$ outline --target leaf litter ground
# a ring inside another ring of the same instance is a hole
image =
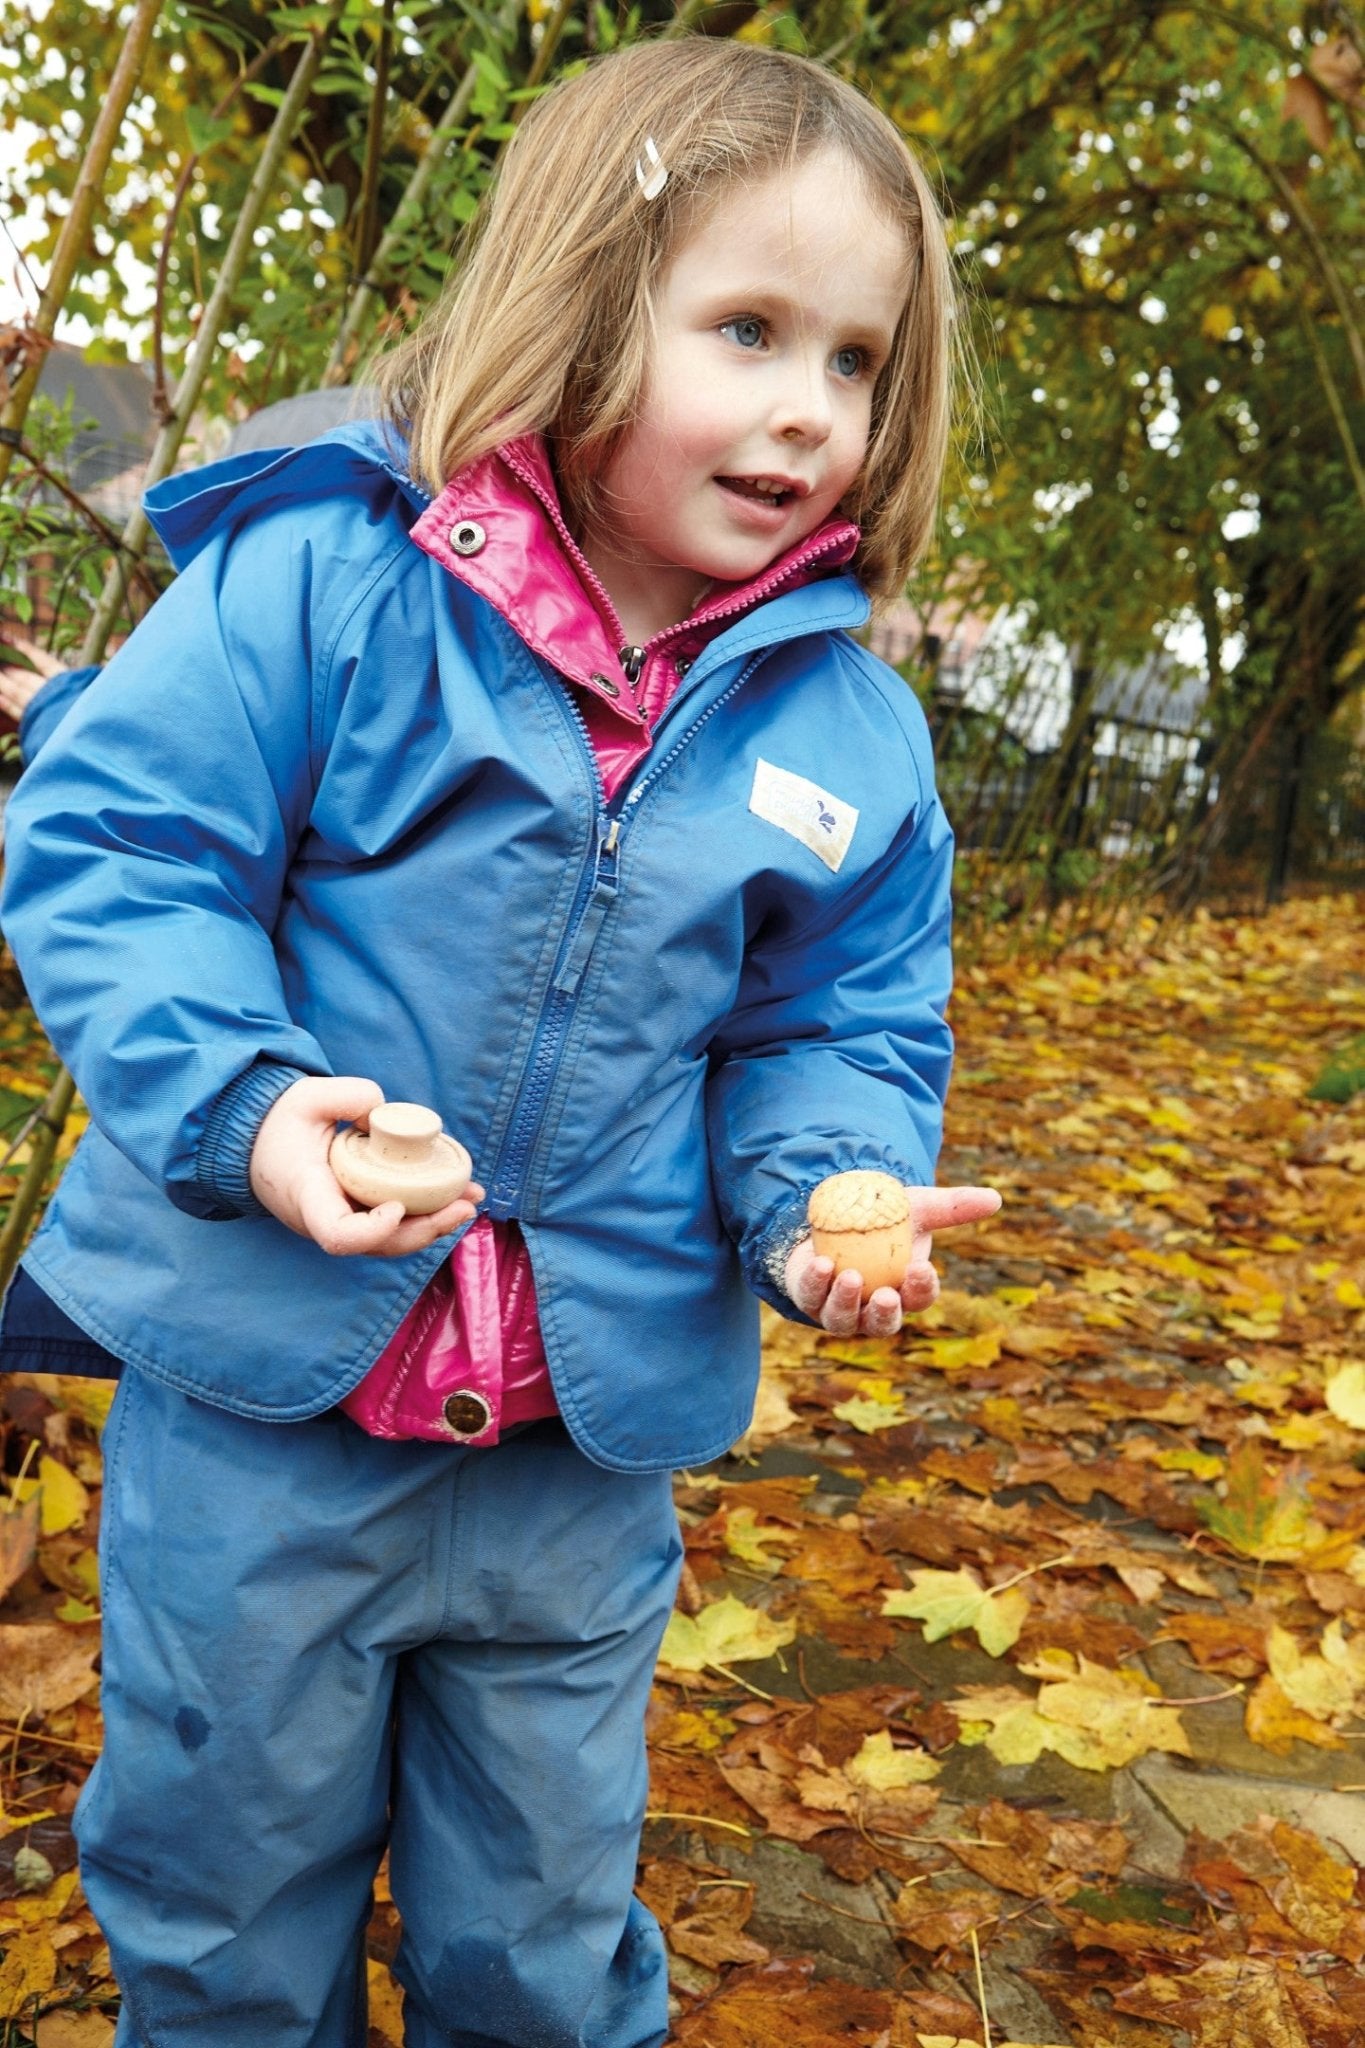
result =
[[[942,1300],[891,1343],[848,1342],[767,1316],[764,1378],[753,1431],[728,1459],[677,1480],[688,1562],[650,1710],[651,1804],[639,1885],[670,1941],[677,2043],[696,2048],[1348,2048],[1365,2041],[1365,1751],[1365,1099],[1312,1099],[1314,1079],[1365,1027],[1360,904],[1337,899],[1084,947],[1043,963],[990,948],[961,970],[955,1013],[960,1050],[941,1178],[998,1184],[1007,1206],[989,1226],[941,1242]],[[0,1523],[0,2044],[104,2048],[116,2005],[107,1952],[79,1892],[69,1817],[98,1745],[96,1535],[104,1387],[37,1378],[5,1391]],[[382,1873],[370,1932],[371,2048],[401,2042],[400,1996],[389,1973],[399,1924]],[[19,1110],[43,1088],[41,1039],[19,1011],[0,1032],[0,1079]]]

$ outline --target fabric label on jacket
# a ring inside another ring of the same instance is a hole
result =
[[[758,758],[748,808],[754,814],[794,836],[814,852],[831,871],[837,872],[850,846],[859,815],[857,809],[802,776]]]

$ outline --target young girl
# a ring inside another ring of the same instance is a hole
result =
[[[26,1260],[26,1286],[75,1339],[125,1365],[105,1439],[103,1754],[78,1813],[83,1876],[124,1993],[119,2048],[361,2048],[370,1885],[387,1843],[414,2048],[657,2048],[667,2029],[664,1945],[630,1891],[645,1793],[642,1711],[679,1564],[668,1470],[716,1457],[747,1425],[758,1367],[757,1297],[837,1331],[888,1333],[935,1292],[928,1231],[992,1212],[993,1193],[930,1188],[948,1070],[948,834],[913,693],[847,635],[904,577],[930,530],[948,430],[954,293],[943,229],[924,177],[888,122],[813,64],[758,48],[702,39],[631,49],[556,88],[518,130],[479,244],[444,303],[386,368],[389,423],[344,426],[305,448],[246,455],[157,488],[148,501],[180,576],[25,775],[10,814],[6,931],[93,1120]],[[329,1140],[387,1096],[429,1103],[472,1151],[480,1184],[430,1219],[350,1205],[328,1169]],[[860,1167],[909,1183],[920,1237],[905,1286],[871,1296],[810,1252],[805,1202],[823,1176]]]

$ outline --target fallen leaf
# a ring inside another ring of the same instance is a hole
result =
[[[1044,1653],[1043,1657],[1022,1667],[1028,1674],[1047,1677],[1035,1701],[1015,1688],[965,1688],[961,1697],[947,1703],[963,1722],[963,1742],[981,1741],[1002,1764],[1030,1763],[1048,1749],[1078,1768],[1097,1771],[1118,1768],[1153,1750],[1190,1757],[1189,1741],[1176,1711],[1162,1701],[1158,1689],[1136,1673],[1117,1671],[1060,1653]]]
[[[39,1530],[40,1504],[36,1496],[20,1502],[0,1504],[0,1600],[4,1597],[32,1563],[35,1555]]]
[[[404,1993],[385,1965],[374,1957],[367,1957],[366,1966],[369,2000],[369,2024],[372,2031],[377,2031],[384,2042],[394,2048],[402,2048],[405,2037],[402,2013]]]
[[[35,2037],[36,2048],[111,2048],[115,2032],[114,2024],[102,2014],[95,2011],[56,2010],[42,2015],[37,2022]]]
[[[890,1732],[884,1729],[866,1735],[858,1752],[845,1765],[846,1773],[855,1784],[877,1791],[887,1791],[930,1781],[938,1775],[943,1767],[923,1750],[894,1747]]]
[[[1019,1586],[995,1591],[984,1586],[968,1570],[952,1572],[927,1570],[911,1572],[911,1589],[888,1592],[883,1598],[882,1611],[885,1616],[922,1620],[925,1642],[933,1642],[955,1632],[972,1629],[986,1652],[997,1658],[1016,1643],[1030,1612],[1029,1598]]]
[[[1320,1654],[1303,1652],[1293,1634],[1277,1625],[1272,1627],[1266,1640],[1270,1674],[1292,1706],[1312,1719],[1335,1728],[1341,1727],[1365,1706],[1365,1636],[1347,1639],[1340,1618],[1329,1623],[1320,1640]]]
[[[6,1937],[4,1953],[0,1961],[0,2020],[18,2019],[24,2016],[26,2007],[31,2015],[34,2000],[43,1996],[52,1989],[56,1981],[57,1959],[49,1935],[41,1930]]]
[[[1328,1530],[1312,1516],[1305,1482],[1294,1472],[1274,1473],[1268,1469],[1260,1445],[1251,1443],[1240,1446],[1229,1462],[1223,1498],[1204,1501],[1200,1509],[1209,1530],[1241,1555],[1267,1562],[1300,1561],[1327,1542]]]
[[[60,1623],[35,1622],[24,1624],[0,1624],[0,1718],[13,1722],[34,1714],[46,1714],[72,1703],[97,1684],[96,1676],[91,1667],[99,1649],[97,1635],[90,1631],[80,1634]]]
[[[1329,1727],[1294,1706],[1274,1678],[1267,1674],[1260,1681],[1248,1698],[1245,1711],[1245,1729],[1249,1739],[1275,1754],[1289,1756],[1297,1739],[1323,1748],[1340,1749],[1346,1746],[1344,1740]]]
[[[658,1661],[665,1667],[684,1673],[726,1667],[734,1663],[765,1659],[795,1639],[795,1624],[773,1620],[769,1615],[747,1606],[731,1594],[705,1608],[695,1617],[674,1613],[668,1623]]]
[[[1327,1406],[1333,1415],[1356,1431],[1365,1431],[1365,1362],[1356,1362],[1333,1374],[1326,1383],[1325,1396]]]

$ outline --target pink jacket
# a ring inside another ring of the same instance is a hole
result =
[[[711,639],[745,610],[852,558],[859,536],[856,525],[833,519],[745,586],[717,585],[689,618],[653,637],[643,648],[629,648],[610,599],[565,524],[547,452],[538,435],[512,440],[453,479],[411,529],[413,542],[494,605],[523,640],[573,686],[609,802],[643,760],[682,674]],[[510,1429],[559,1412],[541,1339],[529,1256],[517,1222],[476,1217],[364,1378],[341,1405],[370,1435],[494,1445]],[[520,574],[510,586],[495,576],[478,542],[493,527],[505,543],[511,530]]]

